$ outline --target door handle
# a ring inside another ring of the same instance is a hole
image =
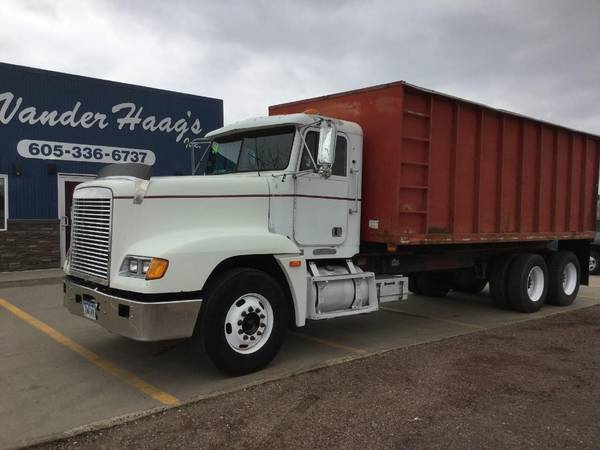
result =
[[[69,226],[70,225],[69,221],[69,217],[65,215],[61,217],[62,226],[65,227]]]

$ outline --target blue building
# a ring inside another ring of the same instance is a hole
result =
[[[192,171],[194,144],[208,132],[223,125],[223,104],[221,100],[0,63],[0,271],[7,271],[59,267],[68,245],[68,216],[73,190],[78,183],[91,179],[107,164],[133,162],[151,165],[155,176],[189,175]]]

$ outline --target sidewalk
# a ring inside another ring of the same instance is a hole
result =
[[[26,271],[10,272],[0,272],[0,288],[27,286],[46,284],[53,284],[61,282],[64,276],[63,269],[47,269]]]

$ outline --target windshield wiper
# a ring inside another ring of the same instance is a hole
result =
[[[259,158],[258,158],[257,154],[248,153],[248,155],[254,159],[256,163],[257,169],[257,173],[259,177],[260,175],[260,169],[262,164],[262,160]]]

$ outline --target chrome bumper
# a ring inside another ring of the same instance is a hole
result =
[[[202,299],[192,300],[153,302],[142,302],[130,300],[106,294],[95,289],[80,285],[69,278],[65,278],[64,306],[73,314],[83,317],[82,299],[93,301],[97,304],[96,321],[99,325],[112,332],[138,341],[156,341],[189,337],[192,336],[201,305]]]

